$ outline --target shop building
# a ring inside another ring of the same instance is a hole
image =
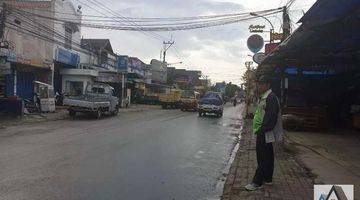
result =
[[[81,24],[82,13],[80,9],[76,8],[72,2],[68,0],[63,1],[61,0],[55,0],[55,10],[54,17],[57,19],[69,18],[72,23],[66,22],[58,22],[54,24],[54,30],[58,33],[54,36],[61,41],[61,44],[55,44],[54,47],[54,91],[63,94],[70,93],[69,88],[78,87],[74,85],[81,85],[77,82],[72,83],[71,79],[72,71],[76,71],[74,77],[81,73],[82,67],[78,67],[82,63],[81,57],[85,57],[88,62],[87,54],[92,54],[81,48],[80,39],[81,41],[81,27],[76,24]],[[69,14],[63,14],[65,13],[71,13]]]
[[[152,59],[150,63],[151,67],[151,78],[152,83],[159,84],[166,84],[167,82],[167,68],[166,63],[164,63],[158,60],[154,59]]]
[[[8,47],[0,49],[0,55],[2,59],[0,70],[0,80],[1,108],[10,109],[9,113],[15,110],[21,110],[15,113],[23,113],[20,107],[22,100],[27,100],[32,101],[34,94],[34,82],[37,81],[49,84],[52,84],[53,58],[53,43],[48,40],[44,40],[45,37],[52,38],[53,34],[43,31],[54,26],[54,22],[50,20],[45,20],[34,15],[46,13],[45,16],[52,17],[52,11],[54,8],[54,1],[38,1],[34,2],[14,1],[7,1],[5,10],[7,18],[6,19],[5,36],[4,40]]]
[[[177,69],[174,67],[167,67],[167,83],[170,85],[174,85],[179,88],[181,89],[188,90],[194,89],[195,86],[200,86],[201,84],[200,79],[201,75],[201,71],[195,70]]]
[[[307,130],[327,130],[332,128],[347,127],[355,127],[359,128],[360,102],[360,70],[359,66],[360,58],[360,22],[358,17],[360,12],[360,2],[356,0],[345,1],[340,4],[332,0],[319,0],[313,6],[300,20],[302,24],[296,31],[276,48],[273,52],[268,55],[258,68],[257,74],[268,74],[274,77],[273,88],[280,98],[283,108],[283,113],[297,116],[302,119],[304,123],[303,128]]]
[[[97,63],[94,63],[91,68],[98,71],[98,75],[94,81],[108,84],[114,87],[117,96],[120,97],[122,96],[122,84],[123,74],[119,70],[118,66],[119,62],[118,61],[118,56],[114,52],[111,44],[109,39],[81,39],[82,48],[94,54],[98,59]]]

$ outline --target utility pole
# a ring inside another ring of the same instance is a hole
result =
[[[291,31],[291,24],[290,19],[287,8],[285,5],[283,8],[283,34],[282,41],[284,41],[289,35],[290,37]]]
[[[169,41],[165,42],[164,40],[163,45],[164,45],[163,56],[163,63],[167,62],[166,61],[166,53],[169,48],[176,42],[172,41]]]

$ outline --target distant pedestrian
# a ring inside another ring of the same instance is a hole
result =
[[[254,176],[252,182],[245,186],[245,190],[252,191],[262,188],[262,184],[268,185],[272,185],[273,178],[274,164],[274,159],[273,142],[280,141],[282,138],[283,133],[281,117],[280,105],[279,100],[276,95],[272,91],[270,85],[270,79],[265,76],[261,76],[257,81],[258,89],[260,96],[256,110],[254,115],[253,124],[253,132],[256,136],[256,149],[257,163],[258,165]]]

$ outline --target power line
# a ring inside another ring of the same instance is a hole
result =
[[[122,26],[114,24],[108,25],[109,24],[89,23],[80,23],[81,26],[85,27],[103,29],[121,30],[134,31],[142,31],[140,32],[149,31],[167,31],[186,30],[202,28],[230,24],[253,19],[258,18],[258,16],[246,16],[248,17],[236,18],[224,19],[220,20],[216,20],[205,22],[198,22],[191,24],[185,25],[179,24],[175,24],[171,26],[159,26],[153,25],[155,26],[142,27],[139,29],[138,25],[134,26],[130,25]],[[76,24],[80,24],[64,20],[61,20],[49,17],[31,13],[31,14],[35,15],[39,17],[47,18],[53,20],[71,23]],[[272,15],[281,12],[281,10],[278,10],[264,14],[262,15],[265,16]]]
[[[158,21],[156,22],[163,21],[185,21],[203,19],[207,19],[225,17],[238,16],[243,15],[247,15],[250,13],[248,12],[243,12],[241,13],[230,13],[226,14],[210,15],[205,15],[186,17],[126,17],[128,19],[132,21],[133,22],[147,22]],[[103,16],[97,15],[87,15],[81,14],[82,17],[95,18],[101,18],[105,20],[108,19],[123,19],[124,17],[113,17],[107,16],[101,15]],[[78,14],[55,11],[45,10],[41,9],[31,8],[31,10],[39,11],[44,12],[67,15],[72,16],[78,16],[76,15]],[[277,10],[280,8],[274,8],[276,9],[271,9],[260,11],[255,12],[260,14]],[[98,19],[83,19],[85,18],[81,19],[87,21],[92,21],[92,20],[96,21]],[[92,8],[89,4],[85,4],[88,8],[88,6]],[[73,19],[71,18],[61,18],[64,19]],[[83,3],[78,0],[75,0],[81,3]],[[12,7],[16,7],[14,6],[12,5]],[[101,21],[101,19],[98,20]]]
[[[161,37],[155,35],[155,36],[148,33],[142,33],[148,36],[153,37],[153,38],[162,40]],[[114,11],[113,11],[100,3],[96,1],[94,2],[96,2],[101,6],[106,8],[104,9],[111,12],[109,13],[114,13]],[[92,9],[100,13],[101,15],[102,13],[104,16],[108,16],[105,14],[103,14],[104,13],[98,11],[90,6],[89,7],[86,3],[85,5],[86,5],[91,9]],[[120,21],[116,20],[119,21],[117,22],[124,23],[124,21]],[[140,29],[137,29],[142,32],[144,32]],[[80,2],[82,1],[78,0],[76,1]],[[115,15],[113,14],[111,15],[116,16],[116,13]]]

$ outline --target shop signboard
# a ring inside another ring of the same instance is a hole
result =
[[[0,75],[4,75],[11,74],[11,71],[10,62],[8,62],[6,56],[0,56]]]
[[[61,63],[73,66],[77,66],[79,63],[80,59],[79,55],[68,50],[61,48],[57,48],[56,55],[56,61]]]
[[[257,34],[254,34],[250,36],[247,41],[247,45],[250,51],[254,52],[252,53],[256,53],[258,52],[263,48],[264,44],[264,40],[261,36]]]
[[[271,41],[280,40],[282,40],[283,36],[283,34],[281,33],[270,33]]]
[[[131,72],[136,74],[141,77],[144,77],[144,70],[141,68],[145,65],[144,64],[140,59],[136,58],[130,58],[130,63],[129,67]]]
[[[272,52],[280,43],[269,43],[265,45],[265,53],[266,55]]]
[[[249,27],[249,31],[252,33],[263,33],[264,29],[265,29],[265,25],[250,25]]]
[[[17,58],[16,53],[12,52],[9,52],[7,56],[7,60],[10,62],[17,62]]]
[[[118,56],[117,59],[117,67],[120,72],[128,72],[129,57],[127,56]]]
[[[32,59],[26,58],[22,56],[20,56],[13,52],[8,52],[6,56],[8,62],[12,62],[26,65],[30,65],[36,67],[43,67],[47,68],[51,67],[52,62],[50,61],[43,60],[37,59]]]
[[[112,73],[100,72],[98,77],[96,77],[96,81],[100,82],[109,83],[120,83],[121,81],[121,75],[116,73]]]

